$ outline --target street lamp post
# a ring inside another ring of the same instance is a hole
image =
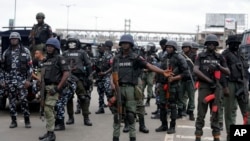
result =
[[[66,6],[67,10],[67,23],[66,36],[68,35],[69,21],[69,9],[70,7],[76,5],[74,4],[63,4],[63,6]]]

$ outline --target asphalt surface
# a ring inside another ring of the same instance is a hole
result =
[[[112,141],[112,135],[113,129],[112,125],[113,121],[113,117],[109,109],[105,107],[105,114],[95,114],[98,108],[98,95],[95,86],[92,95],[90,110],[91,112],[90,118],[94,126],[89,127],[83,125],[83,119],[81,114],[75,115],[75,124],[71,125],[66,125],[66,131],[59,131],[55,132],[57,141]],[[136,125],[137,141],[194,141],[195,137],[194,135],[195,127],[195,122],[188,120],[188,116],[178,120],[177,121],[176,133],[170,135],[165,132],[155,132],[155,129],[159,127],[161,123],[159,119],[151,119],[151,112],[155,111],[156,107],[155,103],[155,99],[152,99],[150,107],[146,107],[147,115],[145,115],[146,126],[151,131],[147,134],[139,132],[139,127],[138,122]],[[22,114],[20,112],[17,118],[18,126],[17,128],[9,129],[10,119],[7,107],[5,111],[0,111],[0,141],[38,141],[38,137],[46,132],[45,123],[39,119],[39,112],[35,111],[31,111],[31,122],[32,128],[28,129],[24,128],[24,122]],[[210,125],[209,119],[210,115],[208,113],[205,121],[204,134],[202,137],[202,141],[213,141]],[[129,141],[129,133],[122,133],[122,126],[121,131],[120,141]],[[221,141],[225,141],[226,137],[225,130],[222,130]],[[242,123],[241,116],[238,109],[238,113],[237,122],[238,124]],[[68,118],[66,113],[66,118],[65,123]],[[34,108],[34,104],[30,107]],[[195,117],[197,112],[195,111]],[[197,92],[196,95],[197,98]]]

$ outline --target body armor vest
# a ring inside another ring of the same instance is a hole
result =
[[[58,84],[60,81],[62,77],[62,73],[58,63],[60,62],[60,56],[55,56],[55,57],[47,59],[46,62],[43,63],[43,65],[45,69],[44,80],[46,85],[54,84]]]
[[[231,73],[231,75],[229,75],[229,80],[232,81],[238,81],[240,78],[240,80],[244,79],[242,78],[247,76],[244,76],[243,76],[241,68],[245,69],[242,71],[247,71],[248,67],[248,65],[244,58],[240,55],[239,56],[239,52],[237,52],[237,55],[232,52],[228,49],[223,52],[223,56],[224,54],[227,61],[227,63]]]
[[[20,46],[18,59],[19,61],[18,65],[17,63],[18,67],[17,65],[18,71],[19,71],[24,74],[28,73],[26,72],[27,70],[27,55],[29,55],[25,52],[25,48],[21,46]],[[12,63],[12,52],[10,47],[9,47],[6,52],[4,58],[5,58],[5,62],[4,67],[5,71],[9,73],[11,70],[13,61]]]
[[[136,57],[137,59],[138,55],[134,53],[133,53],[128,56],[129,57],[123,58],[122,59],[121,55],[117,55],[119,56],[115,58],[114,67],[114,68],[116,71],[119,70],[118,72],[119,78],[119,83],[126,84],[137,85],[138,83],[138,78],[140,74],[141,70],[139,67],[137,69],[135,62],[134,64]]]
[[[75,67],[76,65],[77,67],[77,69],[72,71],[73,74],[81,74],[86,73],[86,69],[85,71],[83,64],[84,63],[82,59],[82,52],[78,50],[69,50],[71,51],[66,51],[65,54],[67,61],[71,68]]]
[[[48,32],[49,28],[49,25],[48,25],[44,23],[44,24],[40,26],[37,24],[35,26],[35,43],[38,44],[42,43],[46,43],[46,42],[49,37],[50,36]]]
[[[201,72],[207,76],[209,78],[213,80],[213,73],[215,72],[211,72],[209,68],[209,65],[212,63],[219,63],[220,65],[221,58],[222,56],[221,55],[217,53],[209,54],[205,52],[201,53],[200,54],[200,60],[199,58],[200,64],[200,68],[199,68]]]

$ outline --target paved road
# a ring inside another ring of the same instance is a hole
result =
[[[92,113],[90,117],[93,123],[93,127],[88,127],[83,125],[83,120],[81,115],[75,115],[75,125],[66,125],[66,131],[56,131],[57,141],[112,141],[112,133],[113,129],[112,126],[112,122],[113,117],[109,109],[105,108],[105,114],[98,115],[94,113],[98,108],[98,95],[95,87],[92,95],[91,107],[90,110]],[[183,119],[177,120],[177,124],[176,133],[171,135],[166,134],[166,132],[156,133],[155,130],[160,124],[160,121],[155,119],[151,119],[151,112],[155,110],[154,98],[151,102],[151,106],[146,108],[148,115],[145,116],[146,124],[150,131],[149,134],[145,134],[138,131],[138,124],[136,125],[137,133],[137,141],[194,141],[194,121],[189,121],[186,116]],[[31,112],[31,122],[32,128],[28,129],[24,128],[24,121],[21,113],[19,113],[18,118],[18,127],[14,129],[9,129],[10,120],[9,115],[7,110],[3,111],[0,111],[0,141],[34,141],[38,140],[38,136],[46,132],[45,126],[45,122],[42,122],[39,118],[39,112]],[[204,130],[204,134],[202,138],[203,141],[208,141],[213,140],[211,133],[210,125],[209,120],[209,114],[206,117],[206,122]],[[129,137],[127,133],[121,133],[120,141],[129,141]],[[225,141],[225,131],[222,131],[222,135],[221,140]],[[237,123],[241,123],[242,121],[238,115]],[[239,115],[239,109],[237,114]],[[196,110],[195,113],[196,116]]]

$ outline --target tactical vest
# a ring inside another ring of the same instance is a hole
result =
[[[114,64],[114,68],[113,68],[115,71],[120,70],[118,71],[119,79],[119,83],[122,84],[126,84],[137,85],[138,83],[138,78],[140,74],[141,70],[141,68],[137,67],[135,63],[135,58],[136,60],[139,56],[137,54],[133,53],[131,53],[128,57],[124,58],[121,57],[121,54],[116,56],[115,59]]]
[[[34,28],[35,32],[35,43],[38,44],[42,43],[46,43],[46,42],[50,35],[49,34],[51,33],[48,33],[49,28],[50,28],[48,24],[44,23],[44,24],[40,26],[39,27],[37,23]]]
[[[24,47],[20,46],[20,50],[18,51],[20,51],[18,57],[19,63],[18,65],[20,66],[17,66],[18,70],[19,71],[23,74],[26,74],[27,72],[27,62],[28,64],[27,55],[28,55],[27,52],[26,52]],[[6,51],[4,58],[5,58],[4,66],[4,70],[9,73],[10,72],[12,67],[11,68],[12,64],[12,52],[10,46]]]
[[[47,59],[43,64],[43,66],[45,69],[44,80],[46,85],[55,84],[57,85],[60,81],[62,77],[62,74],[61,69],[59,65],[60,59],[61,61],[60,56],[55,56],[55,57]]]
[[[212,54],[208,54],[205,52],[201,53],[200,53],[199,57],[200,55],[200,57],[198,61],[200,61],[200,66],[199,70],[208,77],[208,78],[213,79],[213,72],[210,71],[209,66],[212,63],[216,63],[221,64],[221,62],[220,62],[222,58],[222,56],[220,54],[216,53]]]
[[[82,56],[82,52],[78,50],[69,50],[71,51],[66,51],[65,54],[67,61],[71,68],[74,68],[72,67],[77,66],[77,69],[72,71],[73,74],[84,74],[86,73],[86,69],[85,71],[83,64],[84,63],[82,59],[83,58]]]
[[[225,57],[227,61],[227,63],[231,73],[229,76],[229,80],[231,81],[235,81],[242,80],[243,78],[242,69],[243,67],[243,71],[246,72],[248,68],[249,65],[248,65],[243,56],[242,57],[239,53],[236,55],[227,49],[227,50],[224,51],[223,54]],[[246,77],[245,75],[244,77]]]

